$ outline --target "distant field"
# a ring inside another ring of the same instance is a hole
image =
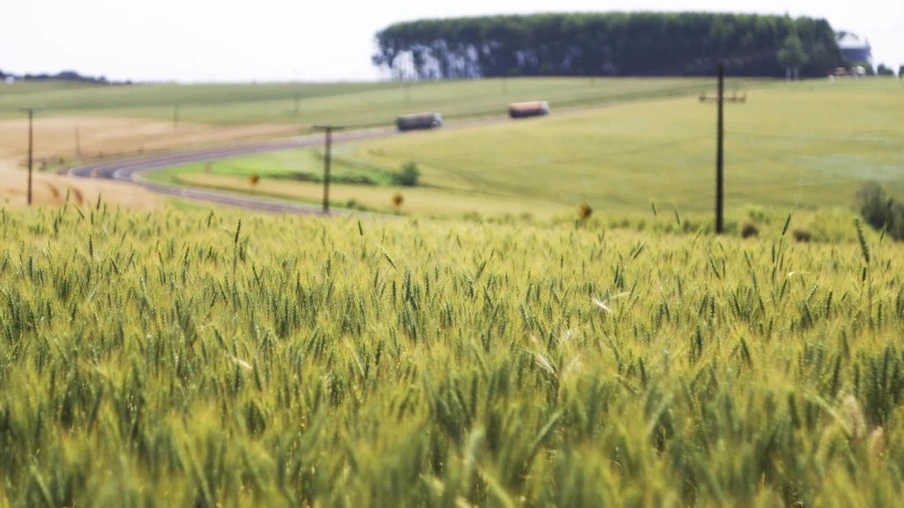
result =
[[[223,125],[260,124],[294,124],[305,127],[324,122],[357,126],[391,124],[397,115],[425,110],[442,112],[447,118],[504,114],[509,101],[544,99],[558,107],[591,105],[681,94],[698,94],[701,90],[712,87],[712,79],[652,79],[519,78],[502,80],[435,81],[407,85],[397,82],[361,83],[223,85],[180,85],[172,84],[94,87],[56,85],[49,83],[7,85],[0,88],[0,119],[21,117],[17,109],[24,106],[46,107],[43,116],[107,116],[170,120],[178,113],[179,121]]]
[[[676,208],[685,212],[711,211],[714,202],[715,144],[715,105],[686,97],[621,105],[614,108],[465,129],[443,129],[337,147],[334,162],[335,174],[371,172],[376,175],[398,170],[404,162],[415,161],[423,172],[422,187],[403,189],[407,210],[417,213],[462,212],[552,215],[573,210],[583,201],[606,213],[650,210],[653,201],[663,209]],[[856,189],[867,181],[881,182],[894,194],[904,195],[904,116],[904,87],[896,80],[871,80],[799,83],[750,92],[748,103],[726,105],[726,191],[728,208],[756,205],[805,208],[850,206]],[[320,190],[317,184],[290,181],[293,176],[321,173],[318,151],[300,150],[218,161],[206,175],[198,165],[148,175],[155,179],[250,192],[246,177],[253,171],[265,178],[255,191],[304,200],[319,200]],[[391,209],[389,198],[397,189],[369,186],[337,186],[336,201],[353,200],[376,209]]]

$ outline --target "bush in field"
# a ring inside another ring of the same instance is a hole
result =
[[[865,221],[875,229],[886,231],[888,235],[897,240],[904,240],[904,204],[887,195],[883,188],[876,184],[869,184],[857,191],[857,204],[861,215]]]
[[[353,210],[368,212],[372,211],[374,209],[360,202],[356,198],[351,198],[345,202],[344,207],[348,209]]]
[[[741,234],[742,238],[749,238],[758,236],[759,230],[756,225],[750,222],[745,222],[742,227]]]
[[[812,235],[809,230],[801,229],[796,229],[792,231],[792,235],[795,241],[799,242],[804,243],[810,242],[812,239]]]
[[[421,173],[416,163],[412,162],[407,162],[403,167],[401,171],[393,175],[393,183],[397,185],[408,186],[417,186]]]
[[[894,77],[895,73],[893,69],[887,66],[883,63],[880,63],[876,70],[876,74],[879,76],[885,76]]]

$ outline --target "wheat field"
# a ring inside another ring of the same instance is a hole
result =
[[[892,506],[901,494],[904,453],[904,284],[901,247],[850,222],[860,241],[829,245],[793,243],[793,216],[766,240],[611,230],[579,225],[552,227],[506,224],[265,216],[232,211],[124,212],[99,204],[0,212],[0,506],[799,506]]]

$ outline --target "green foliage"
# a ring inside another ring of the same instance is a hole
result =
[[[421,172],[416,163],[414,162],[408,162],[403,165],[401,170],[393,175],[393,183],[399,185],[412,187],[417,185]]]
[[[795,33],[787,37],[777,55],[779,64],[789,69],[798,69],[809,61],[809,57],[804,50],[802,41]]]
[[[398,220],[375,221],[256,215],[240,211],[128,214],[93,205],[90,209],[0,209],[0,447],[0,503],[12,506],[656,506],[670,504],[705,506],[894,506],[904,485],[904,346],[897,340],[904,325],[903,247],[864,235],[873,269],[866,274],[857,242],[827,246],[692,235],[682,237],[599,230]]]
[[[796,229],[792,231],[793,238],[798,242],[809,242],[813,240],[813,236],[811,232],[805,229]]]
[[[880,63],[876,70],[876,74],[880,76],[887,76],[894,77],[895,73],[893,69],[889,67],[887,67],[884,63]]]
[[[741,234],[742,238],[750,238],[758,236],[759,232],[759,228],[751,222],[745,222],[741,230]]]
[[[366,212],[373,211],[373,209],[361,203],[355,199],[348,199],[343,205],[344,208],[351,210],[363,211]]]
[[[489,16],[412,21],[393,24],[377,34],[378,50],[373,59],[373,64],[390,70],[397,79],[418,79],[523,76],[555,76],[712,75],[716,57],[727,56],[733,74],[749,76],[784,76],[784,68],[772,59],[788,36],[794,34],[804,55],[794,53],[804,76],[819,76],[844,63],[833,30],[827,21],[820,19],[774,16],[698,13],[614,12]]]
[[[852,66],[857,67],[861,67],[864,69],[867,76],[875,76],[876,72],[872,64],[868,62],[862,61],[861,62],[857,62]]]
[[[875,229],[885,231],[893,238],[897,240],[904,240],[904,203],[898,201],[894,198],[887,195],[884,189],[877,184],[869,184],[859,189],[856,196],[858,208],[863,219]]]

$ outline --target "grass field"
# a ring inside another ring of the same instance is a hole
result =
[[[659,79],[519,78],[503,80],[442,81],[405,84],[397,82],[363,83],[222,85],[148,85],[56,88],[51,84],[17,84],[0,87],[0,119],[21,117],[18,108],[27,106],[44,107],[44,116],[97,116],[172,120],[176,112],[181,122],[222,125],[287,124],[304,128],[323,123],[357,126],[391,125],[398,115],[425,110],[440,111],[448,118],[505,114],[507,106],[512,101],[544,99],[559,107],[596,105],[680,94],[698,94],[704,89],[712,87],[713,79]],[[771,81],[753,82],[758,86],[768,86]]]
[[[617,214],[649,210],[653,201],[666,210],[674,208],[687,213],[708,211],[713,207],[715,162],[715,105],[686,97],[624,104],[612,108],[464,129],[447,129],[345,145],[334,150],[335,172],[384,174],[399,169],[404,162],[415,161],[422,171],[422,187],[407,189],[337,186],[337,204],[352,199],[375,209],[389,210],[391,194],[400,190],[406,197],[406,210],[419,214],[503,213],[547,216],[569,212],[585,201],[601,212]],[[748,103],[726,105],[726,203],[737,210],[752,204],[785,209],[793,208],[847,207],[852,204],[855,190],[868,181],[880,182],[895,195],[904,195],[904,115],[904,85],[892,79],[801,82],[750,92]],[[159,180],[250,192],[247,176],[257,172],[265,180],[253,191],[303,200],[318,200],[321,192],[318,184],[290,182],[292,177],[321,174],[320,153],[310,149],[223,160],[211,165],[209,175],[198,164],[147,176]]]
[[[0,503],[4,506],[739,506],[894,506],[904,487],[904,344],[904,249],[865,231],[861,241],[828,246],[788,242],[797,219],[774,225],[773,241],[514,225],[271,217],[238,212],[176,211],[153,214],[123,213],[101,206],[0,210],[0,450]]]
[[[50,170],[104,157],[129,156],[147,152],[242,142],[246,140],[290,136],[309,131],[312,124],[329,123],[357,126],[392,124],[397,115],[425,109],[440,110],[449,118],[504,114],[508,102],[541,97],[551,100],[558,107],[578,107],[629,102],[670,95],[698,93],[707,86],[705,79],[511,79],[498,80],[419,83],[408,86],[398,83],[339,83],[311,84],[93,86],[75,83],[33,82],[0,86],[0,171],[21,169],[26,164],[28,125],[19,107],[40,107],[34,123],[36,168]],[[756,86],[768,86],[769,81],[756,82]]]

